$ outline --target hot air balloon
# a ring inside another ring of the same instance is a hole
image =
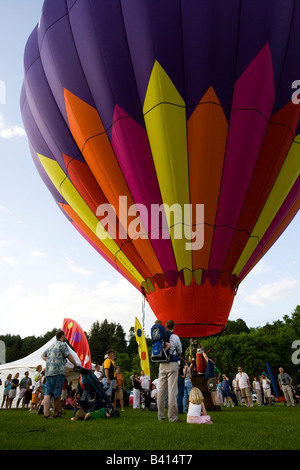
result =
[[[21,110],[32,156],[38,171],[59,207],[76,229],[106,260],[143,294],[157,317],[164,322],[171,318],[176,322],[176,334],[183,337],[204,337],[220,333],[225,327],[239,284],[284,231],[299,210],[300,182],[300,141],[298,92],[300,76],[300,4],[291,0],[233,0],[229,2],[218,0],[45,0],[39,23],[28,38],[24,55],[25,76],[21,94]]]

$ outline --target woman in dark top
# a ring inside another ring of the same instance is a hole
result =
[[[18,380],[19,374],[20,373],[16,373],[14,377],[11,382],[11,388],[9,392],[8,403],[8,409],[11,409],[12,404],[17,392],[17,388],[19,384],[19,378]]]

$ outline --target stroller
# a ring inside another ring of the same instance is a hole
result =
[[[102,384],[91,370],[80,367],[77,367],[73,370],[81,374],[81,378],[80,382],[83,388],[82,396],[79,402],[80,407],[86,412],[95,411],[101,408],[105,408],[110,414],[115,410],[111,402],[109,397],[106,393]]]
[[[292,385],[291,387],[293,396],[294,402],[296,406],[300,404],[300,386],[296,386],[298,387]]]
[[[151,393],[150,390],[148,390],[143,392],[142,400],[141,404],[141,408],[142,410],[147,408],[150,411],[156,411],[158,410],[157,406],[156,401],[155,399],[151,397]]]

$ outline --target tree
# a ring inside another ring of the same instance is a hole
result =
[[[123,354],[127,352],[127,348],[125,336],[125,332],[120,324],[110,323],[105,319],[100,325],[98,321],[93,324],[90,330],[88,335],[89,339],[89,343],[92,361],[101,364],[104,362],[104,357],[109,349],[113,349],[117,356],[119,352]]]
[[[122,354],[127,353],[127,348],[126,335],[122,326],[118,323],[115,328],[113,339],[112,349],[118,353],[118,357],[122,352]]]
[[[134,327],[131,327],[129,331],[128,338],[127,350],[128,354],[132,357],[137,354],[137,348],[138,348],[135,336]]]
[[[249,329],[244,320],[240,319],[235,320],[237,321],[228,321],[227,323],[226,330],[226,334],[237,334],[245,332],[245,333],[249,333],[250,330]]]

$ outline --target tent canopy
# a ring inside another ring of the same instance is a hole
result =
[[[56,341],[56,337],[54,337],[40,348],[26,357],[12,362],[0,365],[0,375],[3,385],[6,378],[8,374],[12,374],[13,377],[17,373],[19,373],[19,381],[23,378],[26,371],[28,371],[31,378],[32,378],[37,366],[42,364],[43,370],[46,366],[46,362],[40,356]],[[66,368],[69,369],[67,375],[68,381],[73,381],[77,383],[78,377],[79,379],[79,374],[73,371],[73,364],[66,360]],[[77,364],[81,367],[81,363],[79,358],[75,351],[67,344],[70,353],[74,358]]]

